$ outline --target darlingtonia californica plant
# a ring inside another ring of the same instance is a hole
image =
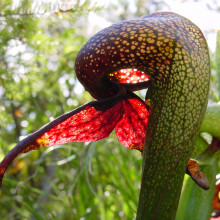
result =
[[[162,12],[144,16],[134,20],[119,22],[97,33],[81,48],[75,62],[75,70],[77,77],[84,87],[96,100],[80,107],[59,117],[24,139],[13,148],[3,160],[0,165],[0,184],[8,166],[18,154],[37,149],[42,146],[48,146],[76,141],[90,142],[105,138],[115,129],[118,140],[127,148],[143,151],[143,173],[137,219],[171,219],[175,217],[174,209],[176,211],[184,174],[188,173],[198,185],[205,189],[209,188],[207,180],[203,173],[199,170],[198,164],[193,160],[189,160],[204,116],[207,104],[209,89],[209,78],[210,72],[209,55],[205,39],[199,28],[186,18],[173,13]],[[132,92],[148,87],[146,97],[144,101]]]

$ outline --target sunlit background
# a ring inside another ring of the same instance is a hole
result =
[[[185,16],[199,26],[203,32],[209,44],[212,69],[212,76],[211,93],[219,95],[216,63],[215,65],[217,31],[220,30],[220,0],[214,0],[116,0],[31,0],[9,0],[0,2],[0,140],[0,161],[18,141],[60,115],[73,109],[91,100],[90,96],[76,79],[74,71],[74,60],[78,51],[89,38],[98,31],[116,22],[127,19],[133,19],[150,13],[162,11],[170,11]],[[126,220],[135,219],[140,181],[142,157],[139,152],[129,151],[119,144],[113,132],[110,138],[94,143],[72,143],[64,145],[60,145],[22,155],[15,160],[6,175],[0,202],[0,219],[18,219],[52,219],[92,219],[119,219]],[[210,99],[212,103],[216,101],[213,94]]]
[[[219,11],[220,7],[220,1],[216,0],[167,0],[161,1],[157,0],[153,1],[153,0],[146,1],[142,0],[143,1],[138,1],[142,6],[143,12],[145,7],[146,14],[155,12],[164,11],[169,11],[180,14],[180,15],[184,16],[194,22],[205,34],[207,38],[210,47],[213,52],[216,45],[216,31],[220,29],[220,15]],[[99,15],[93,12],[88,15],[91,31],[92,33],[95,25],[96,29],[101,29],[108,26],[112,23],[109,19],[110,18],[116,21],[112,15],[114,15],[114,13],[107,14],[109,13]],[[134,18],[134,14],[137,12],[137,1],[133,0],[126,1],[114,0],[99,1],[93,0],[93,2],[100,6],[109,7],[112,5],[120,5],[120,2],[124,2],[127,6],[128,10],[127,13],[131,13],[130,14],[125,15],[130,19]],[[122,13],[123,8],[116,8],[116,13]]]

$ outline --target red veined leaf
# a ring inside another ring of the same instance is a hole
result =
[[[96,141],[103,138],[108,137],[121,117],[123,112],[122,111],[122,102],[117,103],[111,107],[100,106],[97,105],[98,102],[92,102],[97,104],[94,106],[89,103],[76,109],[73,111],[63,115],[58,118],[33,134],[29,136],[16,145],[6,156],[0,164],[0,188],[1,186],[3,177],[6,170],[9,165],[19,153],[23,153],[27,152],[31,150],[37,150],[41,146],[49,146],[57,144],[63,144],[68,142],[77,141],[89,142],[90,141]]]
[[[3,177],[5,172],[9,165],[19,153],[23,153],[32,150],[37,150],[41,146],[49,146],[54,144],[58,144],[65,143],[72,141],[95,141],[109,136],[109,135],[114,128],[117,123],[120,119],[122,115],[122,103],[121,101],[125,92],[124,88],[119,88],[118,93],[114,96],[107,99],[91,102],[59,117],[54,120],[35,132],[30,135],[17,144],[5,157],[0,164],[0,188],[1,186]]]
[[[112,107],[104,111],[100,110],[96,110],[96,108],[88,104],[84,109],[70,117],[61,123],[57,125],[47,132],[36,141],[39,145],[44,146],[49,146],[58,144],[62,144],[75,141],[80,141],[85,142],[96,141],[108,137],[115,127],[122,115],[121,101]]]
[[[139,98],[133,94],[129,97],[128,98],[123,100],[122,102],[123,110],[123,114],[122,118],[117,124],[115,128],[117,138],[124,146],[130,149],[137,149],[141,151],[143,151],[146,134],[147,125],[149,116],[149,112],[145,103]]]

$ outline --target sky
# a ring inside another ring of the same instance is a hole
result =
[[[146,12],[149,8],[151,12],[155,12],[154,6],[155,5],[151,3],[160,2],[164,2],[163,7],[161,11],[171,11],[179,14],[189,19],[197,25],[204,33],[209,45],[211,51],[214,52],[216,43],[216,36],[217,30],[220,30],[220,0],[160,0],[143,0],[143,2],[146,6]],[[88,36],[92,36],[95,32],[100,30],[112,24],[111,22],[104,17],[106,16],[99,16],[97,12],[92,12],[88,14],[90,24],[87,32]],[[74,5],[78,3],[81,5],[87,0],[60,0],[56,1],[52,0],[32,0],[33,8],[35,4],[38,5],[43,3],[46,4],[50,4],[54,3],[54,10],[59,10],[59,8],[64,10],[70,8]],[[116,5],[114,13],[120,11],[120,7],[119,1],[123,1],[124,0],[91,0],[90,1],[98,6],[102,6],[107,7],[111,5]],[[129,10],[134,12],[136,9],[136,0],[125,0],[124,1],[129,3]],[[20,0],[14,0],[14,7],[16,8],[19,4]],[[219,7],[219,12],[215,9]]]
[[[217,12],[216,8],[219,7],[220,9],[220,0],[164,0],[168,7],[164,6],[164,8],[160,11],[167,11],[169,7],[169,11],[177,13],[189,19],[197,25],[204,33],[206,37],[211,51],[214,52],[216,44],[216,36],[217,30],[220,30],[220,12]],[[96,13],[90,13],[89,18],[91,24],[101,29],[112,24],[103,17],[98,16]],[[103,1],[97,0],[92,1],[99,5],[107,6],[112,3],[117,4],[118,0],[107,0]],[[130,9],[135,11],[135,2],[137,1],[132,0],[128,0],[130,3]],[[91,30],[94,27],[90,26]],[[146,0],[147,3],[150,0]]]

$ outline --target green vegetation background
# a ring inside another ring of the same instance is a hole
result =
[[[114,17],[112,12],[118,11],[117,5],[107,9],[93,5],[87,0],[82,3],[78,0],[68,13],[64,12],[67,8],[57,8],[52,5],[32,5],[30,1],[21,1],[20,7],[13,11],[12,1],[3,1],[0,5],[0,119],[0,161],[17,142],[21,137],[31,133],[58,116],[92,100],[87,92],[82,93],[74,73],[74,61],[78,51],[91,35],[88,31],[88,13],[95,11],[100,14],[107,16],[109,21],[114,22],[119,20],[141,16],[148,13],[141,3],[143,1],[137,1],[138,11],[129,15],[128,5],[120,0],[122,10],[118,12]],[[127,150],[118,142],[113,132],[109,138],[93,143],[73,143],[55,146],[21,155],[15,160],[6,173],[0,197],[0,218],[4,220],[29,219],[45,220],[86,219],[135,219],[141,176],[141,168],[142,158],[139,152]],[[212,92],[217,93],[217,76],[213,73],[212,80]],[[216,65],[212,54],[212,71],[216,74]]]

